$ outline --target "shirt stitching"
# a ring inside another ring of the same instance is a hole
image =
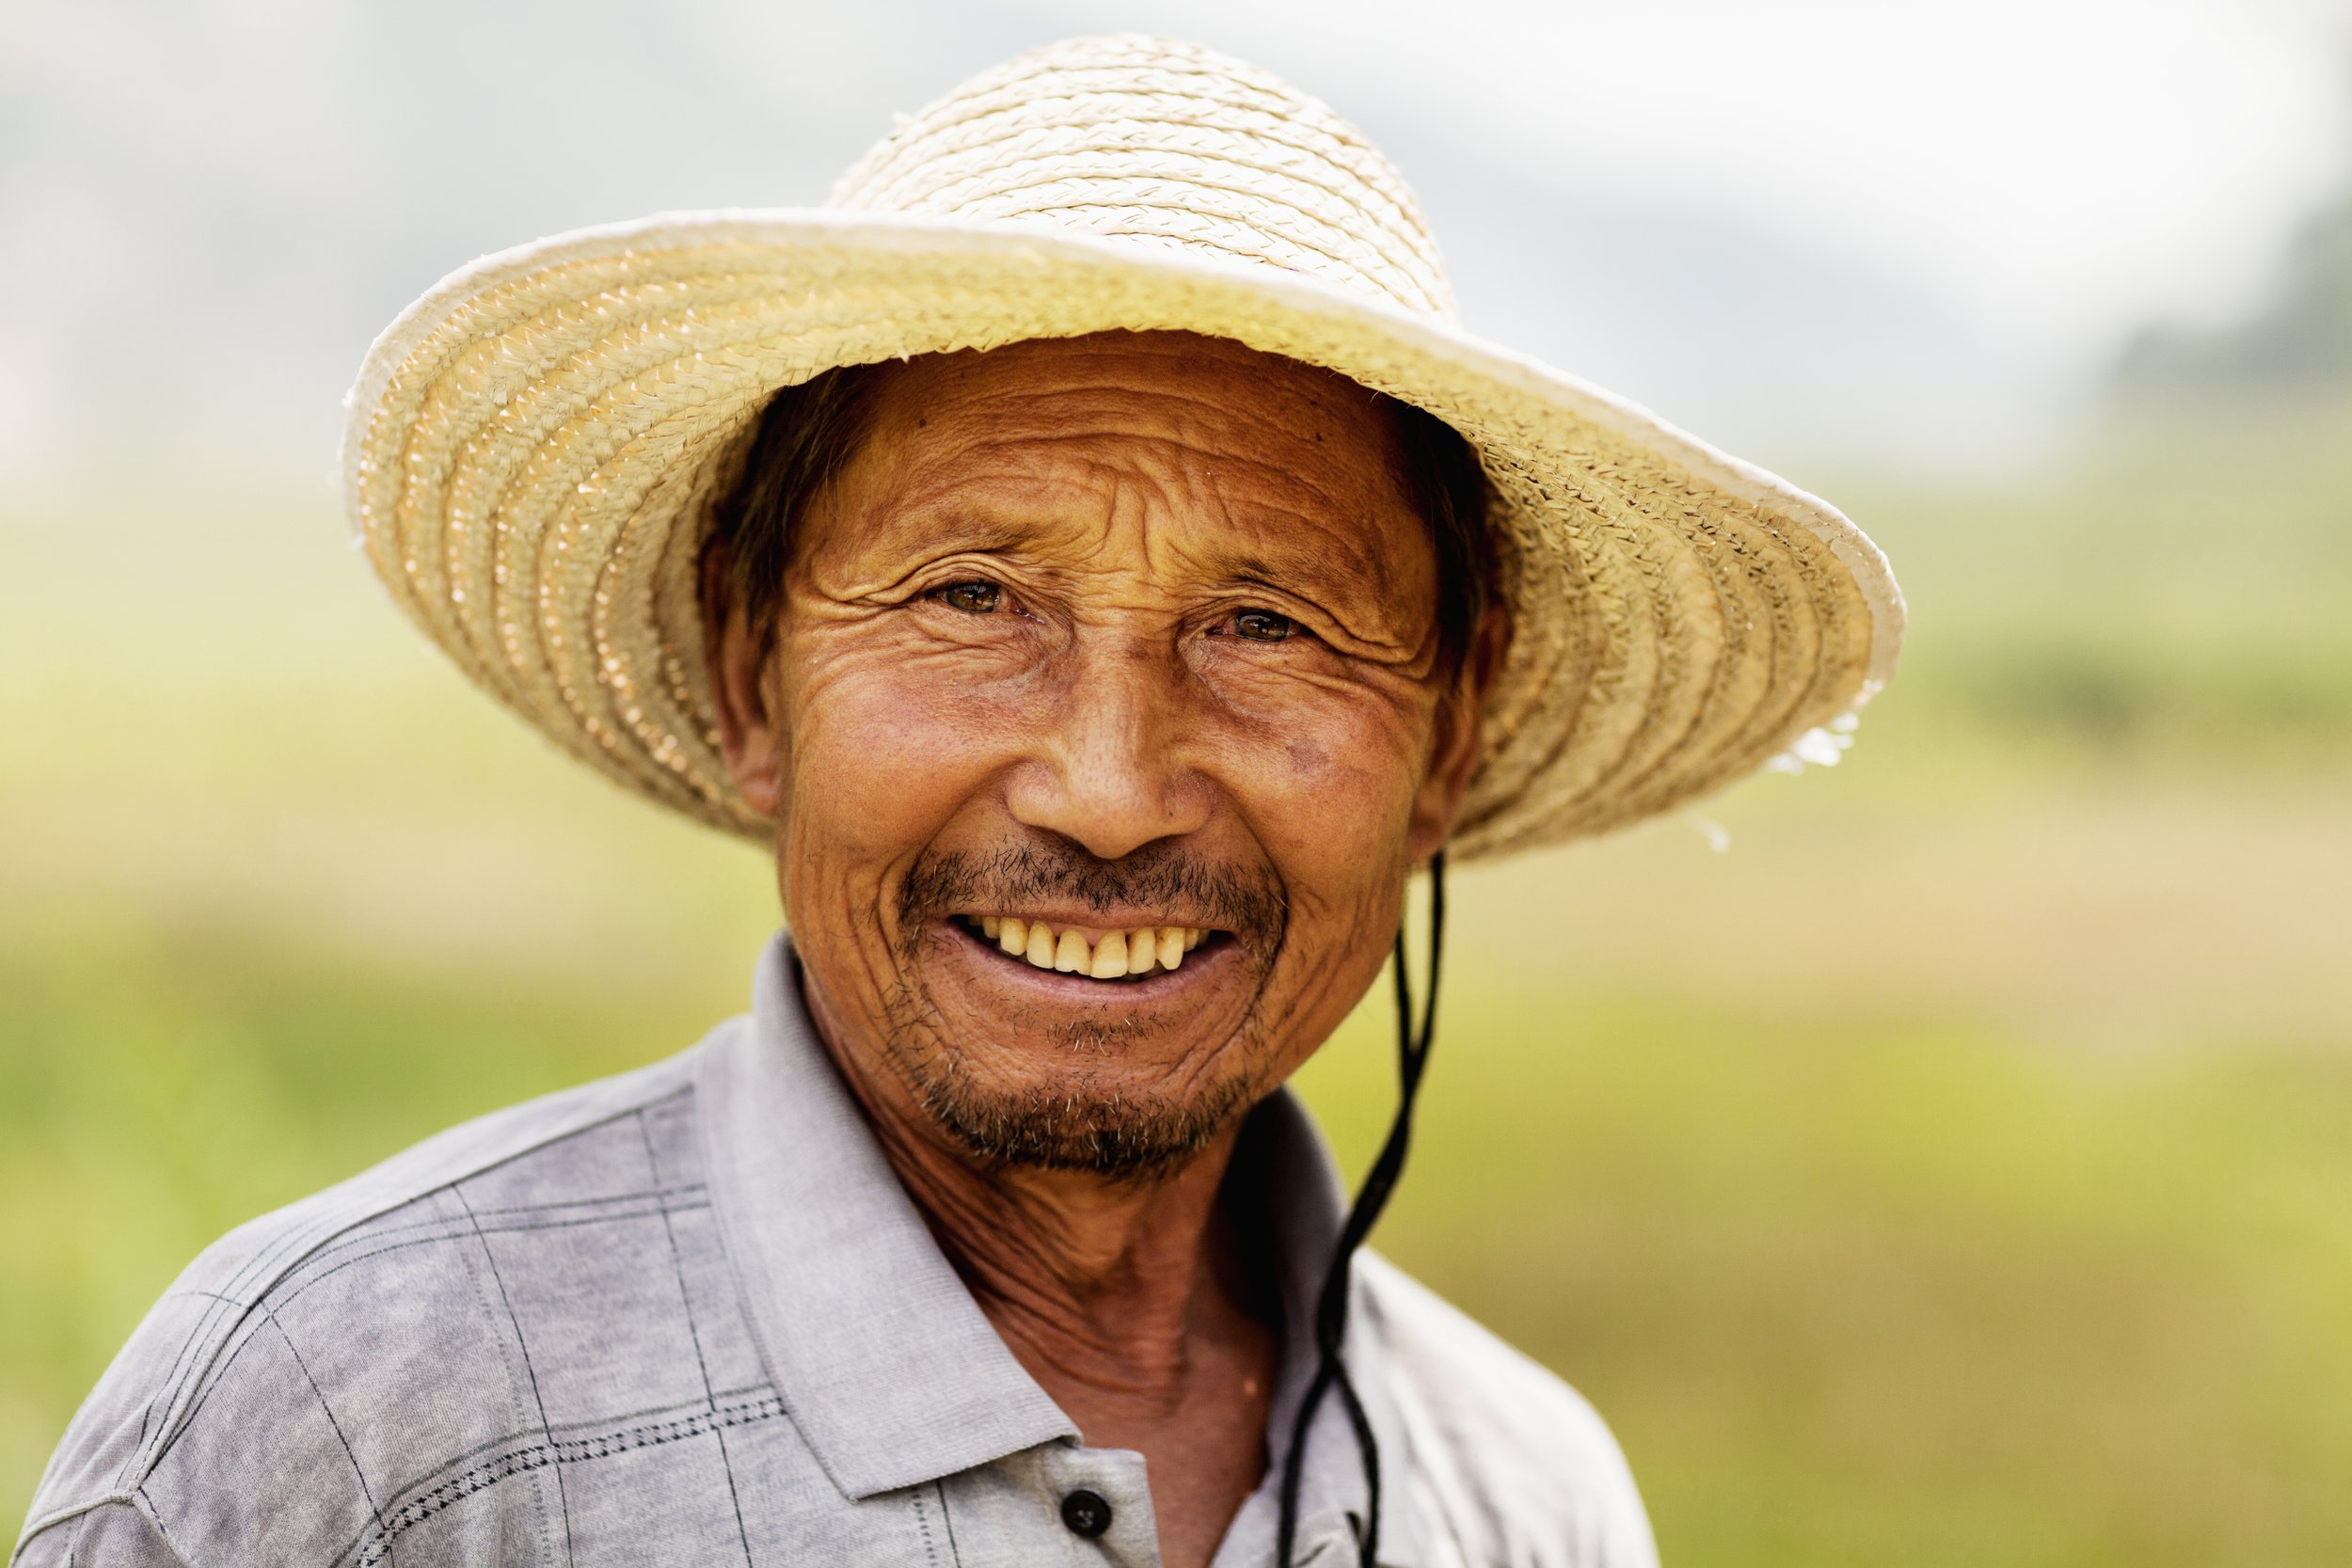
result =
[[[239,1285],[262,1274],[282,1276],[318,1249],[370,1220],[453,1188],[456,1181],[509,1164],[616,1120],[642,1108],[691,1097],[694,1088],[691,1079],[671,1089],[574,1125],[560,1125],[537,1139],[453,1177],[389,1201],[343,1220],[322,1214],[307,1224],[292,1225],[260,1247],[223,1282],[235,1301]],[[159,1412],[167,1422],[193,1378],[201,1378],[227,1340],[218,1328],[223,1313],[209,1306],[184,1338],[165,1375],[165,1389],[142,1402],[138,1442],[132,1448],[116,1478],[115,1490],[121,1494],[135,1467],[150,1474],[185,1425],[184,1416],[167,1437],[153,1426]],[[649,1076],[677,1069],[682,1057],[642,1070]],[[151,1435],[163,1437],[163,1447],[151,1455],[147,1451]]]
[[[135,1492],[132,1500],[126,1505],[150,1525],[168,1554],[171,1560],[184,1568],[191,1568],[189,1560],[171,1537],[160,1516],[160,1512],[143,1484]]]
[[[771,1394],[756,1401],[726,1405],[669,1420],[578,1438],[544,1440],[499,1455],[410,1499],[384,1516],[383,1535],[358,1543],[354,1568],[373,1568],[388,1559],[392,1539],[425,1520],[511,1478],[551,1466],[561,1472],[561,1466],[680,1441],[718,1430],[745,1426],[784,1415],[783,1401]]]
[[[582,1198],[554,1199],[528,1204],[477,1207],[476,1213],[485,1218],[548,1213],[562,1210],[611,1208],[632,1203],[658,1204],[703,1192],[705,1183],[695,1182],[677,1187]],[[450,1223],[446,1217],[437,1215],[380,1224],[371,1221],[320,1245],[289,1270],[289,1275],[306,1265],[386,1237]],[[377,1217],[384,1220],[414,1205],[405,1202]]]
[[[682,1309],[692,1346],[707,1408],[715,1415],[717,1404],[692,1305],[684,1276],[682,1260],[670,1209],[665,1202],[660,1211]],[[714,1432],[746,1566],[750,1568],[752,1558],[740,1500],[723,1430]],[[641,1107],[635,1118],[654,1181],[660,1184],[660,1162],[644,1113]]]
[[[546,1408],[527,1342],[509,1298],[486,1235],[476,1221],[475,1229],[503,1309],[520,1353],[541,1424],[543,1437],[552,1439]],[[560,1464],[553,1467],[564,1530],[566,1565],[574,1561],[567,1496]],[[448,1189],[465,1210],[469,1219],[473,1218],[471,1207],[459,1184],[453,1181]]]
[[[943,1478],[933,1481],[933,1488],[939,1497],[943,1527],[946,1537],[951,1561],[957,1568],[961,1568],[960,1549],[957,1544],[952,1523],[952,1517]]]
[[[469,1239],[480,1236],[554,1230],[620,1223],[707,1208],[706,1202],[683,1205],[675,1210],[656,1209],[575,1219],[469,1227],[433,1235],[411,1237],[342,1259],[331,1267],[306,1277],[275,1298],[280,1306],[290,1302],[315,1285],[355,1264],[405,1248]]]
[[[576,1227],[593,1224],[613,1223],[623,1219],[653,1217],[653,1212],[622,1215],[592,1217],[588,1219],[484,1227],[477,1233],[460,1230],[438,1236],[414,1238],[343,1259],[332,1268],[308,1277],[289,1291],[273,1298],[267,1291],[260,1301],[248,1303],[230,1296],[191,1289],[175,1291],[174,1295],[206,1298],[239,1307],[246,1314],[274,1299],[276,1306],[288,1306],[312,1286],[355,1264],[407,1247],[465,1239],[473,1234],[496,1234]],[[192,1429],[215,1391],[224,1385],[252,1336],[248,1335],[238,1342],[199,1390],[190,1409],[147,1464],[146,1472],[151,1475],[159,1468],[183,1435]],[[708,1207],[707,1202],[681,1206],[675,1212],[685,1212]],[[444,1218],[433,1223],[450,1223]]]
[[[163,1438],[162,1447],[151,1457],[146,1454],[152,1424],[159,1414],[167,1418],[186,1389],[190,1377],[200,1378],[236,1326],[236,1318],[230,1318],[224,1330],[220,1326],[225,1314],[209,1305],[183,1341],[167,1370],[161,1393],[151,1393],[141,1408],[139,1442],[129,1451],[115,1481],[118,1491],[125,1485],[135,1467],[149,1475],[178,1435],[177,1430]],[[278,1269],[281,1258],[299,1247],[308,1227],[293,1226],[255,1252],[223,1283],[231,1289],[266,1269]],[[248,1305],[239,1316],[251,1311]]]
[[[701,1192],[706,1184],[697,1181],[677,1186],[585,1197],[552,1198],[532,1203],[491,1206],[480,1204],[474,1212],[487,1221],[494,1217],[542,1214],[566,1209],[600,1209],[633,1203],[657,1204]],[[374,1239],[446,1222],[441,1216],[393,1221],[390,1217],[414,1205],[405,1203],[316,1248],[304,1263]]]
[[[403,1507],[414,1502],[430,1484],[438,1487],[454,1471],[479,1459],[485,1466],[497,1462],[483,1458],[539,1435],[532,1428],[513,1430],[446,1456],[437,1465],[387,1490],[388,1520],[394,1518]],[[697,1413],[693,1403],[663,1405],[573,1421],[553,1430],[564,1434],[556,1442],[587,1442],[620,1432],[666,1427],[670,1422],[694,1418]],[[763,1399],[776,1398],[772,1386],[763,1382],[718,1391],[721,1413],[753,1408]],[[342,1562],[362,1548],[374,1526],[362,1526],[328,1561]]]
[[[302,1372],[345,1454],[372,1515],[381,1525],[382,1513],[340,1420],[336,1418],[315,1377],[310,1370],[305,1360],[279,1319],[264,1301],[262,1307],[272,1327],[276,1329],[297,1368]]]
[[[218,1369],[199,1391],[187,1414],[163,1441],[144,1466],[144,1475],[151,1479],[157,1475],[182,1438],[190,1432],[215,1391],[225,1384],[243,1353],[258,1336],[258,1331],[248,1326],[247,1331],[218,1365]],[[243,1303],[246,1321],[250,1318],[251,1305]],[[235,1298],[220,1297],[224,1301],[233,1302]]]
[[[923,1544],[925,1560],[935,1568],[939,1560],[923,1497],[920,1489],[908,1493]]]
[[[482,1456],[534,1435],[532,1429],[526,1428],[508,1432],[444,1457],[437,1465],[416,1475],[388,1492],[388,1502],[408,1497],[436,1478]],[[660,1424],[657,1418],[684,1418],[673,1413],[692,1413],[691,1402],[663,1405],[569,1422],[555,1430],[567,1435],[560,1441],[601,1428],[613,1430]],[[726,1409],[752,1402],[751,1396],[774,1397],[773,1386],[763,1382],[719,1391],[717,1397]],[[347,1544],[342,1555],[354,1548]]]
[[[72,1537],[69,1542],[66,1560],[66,1568],[74,1568],[78,1560],[79,1546],[99,1510],[95,1506],[83,1513],[75,1526]]]
[[[427,1236],[412,1236],[353,1257],[345,1258],[332,1268],[304,1277],[288,1289],[287,1282],[294,1277],[290,1272],[255,1301],[192,1287],[179,1287],[167,1293],[169,1298],[200,1298],[231,1306],[248,1311],[266,1299],[283,1307],[314,1285],[345,1267],[405,1247],[469,1239],[477,1233],[470,1226]],[[483,1226],[480,1233],[493,1234],[568,1228],[672,1213],[691,1212],[709,1206],[706,1201],[680,1205],[671,1210],[649,1209],[620,1214],[589,1216],[578,1219]],[[400,1227],[409,1229],[453,1224],[446,1215]],[[385,1232],[378,1231],[362,1240],[379,1239]]]

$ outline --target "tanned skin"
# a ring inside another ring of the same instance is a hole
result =
[[[1202,1566],[1268,1465],[1264,1425],[1279,1356],[1263,1266],[1219,1198],[1242,1115],[1318,1049],[1376,976],[1397,927],[1407,872],[1444,842],[1475,761],[1477,712],[1505,632],[1492,612],[1454,670],[1438,657],[1434,546],[1400,484],[1391,424],[1355,383],[1229,342],[1177,333],[1115,333],[916,359],[887,371],[857,452],[798,520],[772,639],[730,612],[712,641],[725,757],[746,802],[774,819],[778,879],[814,1022],[901,1179],[1007,1346],[1093,1445],[1145,1456],[1164,1561]],[[1182,923],[1216,930],[1178,971],[1119,983],[1030,968],[977,939],[962,919],[991,913],[1108,927]],[[1028,1117],[1047,1129],[1029,1144],[989,1141]]]

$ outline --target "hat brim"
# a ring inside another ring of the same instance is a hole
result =
[[[1329,369],[1443,418],[1474,444],[1486,468],[1514,634],[1484,716],[1483,752],[1449,850],[1457,861],[1597,833],[1668,810],[1736,780],[1859,709],[1893,673],[1903,604],[1882,553],[1835,508],[1596,388],[1431,318],[1216,254],[1001,223],[799,210],[673,214],[545,240],[473,262],[410,307],[373,345],[351,397],[342,467],[350,516],[400,607],[478,683],[572,753],[626,786],[721,829],[765,840],[771,826],[740,802],[720,758],[694,589],[702,532],[760,410],[773,391],[836,366],[1122,328],[1190,330]]]

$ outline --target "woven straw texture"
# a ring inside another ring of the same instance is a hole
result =
[[[564,748],[625,785],[719,828],[765,840],[772,829],[736,798],[720,759],[693,588],[698,546],[768,396],[830,367],[1118,328],[1193,330],[1326,367],[1438,414],[1473,441],[1487,470],[1516,634],[1485,718],[1485,752],[1450,851],[1456,861],[1596,833],[1673,808],[1742,775],[1850,717],[1892,673],[1903,607],[1883,556],[1835,509],[1665,426],[1643,410],[1461,331],[1438,250],[1406,185],[1365,138],[1321,105],[1251,67],[1184,44],[1119,36],[1060,43],[988,71],[901,125],[840,181],[826,210],[678,214],[558,237],[477,261],[416,303],[374,343],[354,390],[343,458],[347,503],[373,564],[404,610],[479,684]]]

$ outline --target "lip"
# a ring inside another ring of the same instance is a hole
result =
[[[933,941],[925,944],[963,977],[1034,999],[1095,1006],[1135,1007],[1181,999],[1196,990],[1219,984],[1229,965],[1239,960],[1239,945],[1228,933],[1213,930],[1175,971],[1158,970],[1146,975],[1107,981],[1038,967],[998,949],[954,916],[932,923]]]

